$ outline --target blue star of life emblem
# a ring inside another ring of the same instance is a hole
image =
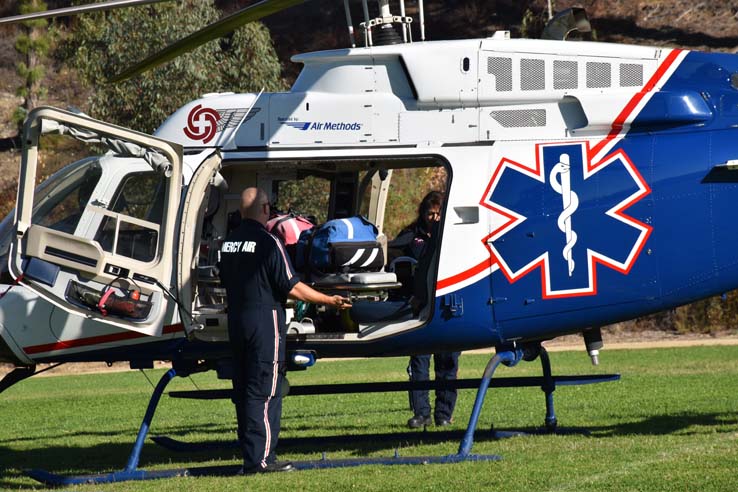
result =
[[[491,210],[501,224],[484,239],[493,260],[511,283],[540,268],[543,299],[597,294],[597,269],[599,264],[627,275],[639,255],[652,230],[651,226],[628,215],[624,212],[651,192],[650,188],[623,150],[616,151],[598,162],[592,162],[588,142],[536,144],[536,159],[533,167],[503,158],[495,171],[480,204]]]

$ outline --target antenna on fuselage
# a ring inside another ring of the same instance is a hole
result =
[[[353,23],[350,11],[349,4],[349,0],[344,0],[344,5],[347,24],[351,46],[353,48],[357,47],[356,46]]]

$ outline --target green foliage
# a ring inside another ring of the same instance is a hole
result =
[[[327,221],[327,212],[329,207],[330,193],[330,183],[327,179],[323,179],[315,176],[309,176],[299,180],[281,182],[279,188],[279,195],[277,203],[275,204],[278,210],[285,212],[292,210],[301,214],[314,217],[319,224]]]
[[[93,91],[89,103],[91,116],[145,132],[151,132],[178,108],[187,102],[209,92],[237,91],[244,92],[273,91],[283,89],[284,84],[280,77],[280,66],[267,29],[261,23],[251,23],[241,28],[229,38],[211,42],[160,67],[115,85],[108,84],[107,80],[156,51],[219,18],[220,12],[209,2],[186,0],[173,4],[169,3],[114,11],[81,17],[65,44],[62,55],[78,69]]]
[[[26,116],[37,104],[37,100],[46,94],[46,89],[41,87],[40,83],[46,72],[43,64],[51,48],[52,37],[46,30],[47,22],[45,18],[21,23],[20,32],[15,41],[15,50],[21,55],[22,59],[16,66],[17,73],[22,81],[22,85],[17,88],[16,94],[24,99],[22,105],[13,112],[13,121],[20,127]],[[19,7],[20,14],[26,14],[47,10],[45,2],[38,0],[21,0]]]
[[[521,21],[521,37],[526,38],[531,38],[535,39],[540,38],[547,21],[547,12],[534,13],[531,9],[526,9],[526,10]]]

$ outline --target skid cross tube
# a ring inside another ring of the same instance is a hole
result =
[[[545,392],[546,412],[544,424],[547,430],[553,432],[557,426],[557,419],[555,415],[553,393],[556,388],[556,383],[552,375],[550,358],[545,348],[541,346],[539,354],[541,362],[544,381],[540,388]]]
[[[291,386],[286,396],[301,396],[339,394],[370,393],[395,392],[418,390],[457,389],[478,389],[482,381],[481,377],[467,379],[415,381],[402,381],[316,385],[309,385]],[[616,381],[621,377],[617,374],[607,374],[560,376],[551,376],[549,364],[549,374],[550,380],[540,376],[499,378],[489,382],[489,388],[536,387],[542,387],[565,385],[580,385]],[[206,400],[223,399],[231,399],[232,389],[213,389],[211,390],[174,391],[167,393],[169,397]]]
[[[478,422],[483,402],[492,377],[496,369],[501,362],[507,365],[515,365],[522,357],[521,351],[501,351],[494,356],[489,362],[486,367],[478,390],[466,432],[460,444],[457,455],[461,457],[469,456],[472,448],[474,435]]]
[[[172,368],[167,371],[162,377],[158,383],[152,395],[148,405],[147,410],[138,432],[134,447],[128,460],[126,467],[123,471],[128,472],[136,471],[139,461],[140,455],[145,439],[148,434],[153,417],[161,396],[164,390],[171,380],[177,375],[176,371]]]

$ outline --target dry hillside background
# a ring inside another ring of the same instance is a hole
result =
[[[596,41],[659,46],[738,53],[738,0],[591,0],[576,2],[559,0],[554,2],[555,11],[576,5],[586,9],[594,29],[592,36]],[[488,37],[497,30],[510,30],[513,37],[536,36],[535,29],[524,28],[523,17],[544,19],[547,8],[546,0],[517,1],[509,0],[425,0],[428,40]],[[291,55],[300,52],[347,47],[347,38],[342,2],[335,0],[316,0],[275,15],[266,20],[283,66],[283,78],[292,81],[301,67],[288,61]],[[738,312],[738,293],[732,292],[724,302],[716,298],[702,302],[697,308],[681,309],[647,318],[627,327],[643,329],[666,329],[679,332],[696,331],[714,333],[734,329],[734,320]],[[14,93],[20,82],[14,70],[18,59],[14,49],[15,27],[0,27],[0,141],[14,136],[17,132],[10,117],[21,101]],[[89,90],[81,85],[74,72],[58,62],[51,62],[44,84],[49,93],[40,103],[62,107],[74,106],[86,111],[86,101]],[[18,151],[0,151],[0,214],[12,208],[20,158]],[[255,2],[242,0],[216,0],[225,13]],[[17,0],[0,0],[0,17],[17,13]],[[70,0],[47,0],[50,8],[70,6]],[[360,13],[360,1],[350,0],[357,21]],[[415,9],[413,0],[406,0],[411,14]],[[69,30],[74,21],[60,20]],[[146,47],[132,47],[139,50],[145,55]]]

